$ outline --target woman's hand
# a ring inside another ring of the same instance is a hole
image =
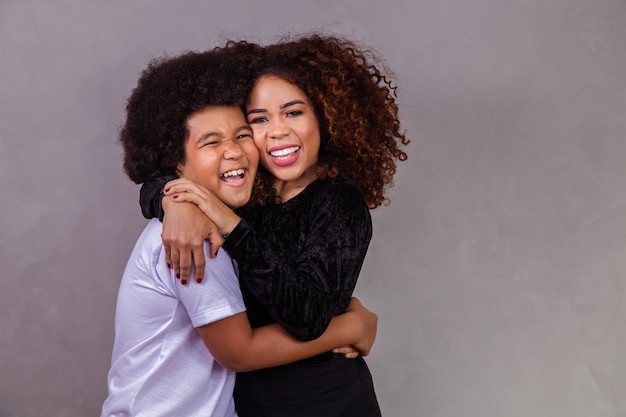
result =
[[[214,258],[223,243],[223,239],[216,226],[196,205],[191,203],[177,204],[171,196],[165,196],[162,201],[164,212],[162,238],[168,264],[175,272],[181,283],[185,284],[189,281],[193,263],[194,277],[197,282],[201,282],[204,277],[205,265],[204,241],[208,239],[210,246],[210,257]]]
[[[356,297],[353,296],[345,312],[355,315],[355,321],[361,328],[361,338],[355,344],[334,349],[332,352],[344,354],[345,358],[353,359],[359,356],[367,356],[370,352],[375,340],[377,332],[377,327],[378,319],[377,315],[366,309]]]
[[[196,205],[207,217],[213,221],[221,236],[229,235],[241,220],[231,209],[212,193],[204,187],[185,178],[180,178],[167,183],[164,189],[164,193],[166,197],[170,196],[174,201],[192,203]]]

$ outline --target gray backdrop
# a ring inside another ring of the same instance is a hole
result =
[[[378,50],[396,72],[401,91],[402,117],[412,141],[409,161],[400,167],[390,205],[374,211],[375,233],[356,293],[381,317],[377,342],[369,359],[384,416],[473,417],[585,417],[626,416],[626,255],[626,3],[622,0],[407,0],[263,1],[135,0],[131,1],[5,0],[0,2],[0,260],[3,287],[0,293],[0,417],[58,417],[97,416],[106,392],[106,378],[113,338],[113,319],[117,287],[127,256],[145,222],[138,209],[138,188],[123,175],[116,136],[127,96],[150,57],[211,46],[229,36],[270,43],[280,34],[321,28],[359,40]]]

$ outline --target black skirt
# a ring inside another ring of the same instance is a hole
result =
[[[329,360],[321,363],[311,364],[302,363],[256,371],[237,373],[234,395],[236,409],[239,417],[380,417],[381,413],[376,397],[371,375],[363,358],[347,359],[341,354],[332,354]]]

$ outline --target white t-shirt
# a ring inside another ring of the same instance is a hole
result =
[[[221,249],[215,259],[206,259],[205,277],[201,285],[193,281],[186,286],[181,285],[176,278],[173,270],[168,268],[161,239],[162,225],[157,219],[152,219],[141,234],[129,259],[119,289],[115,322],[115,340],[108,380],[109,394],[103,405],[101,417],[144,416],[148,417],[171,416],[236,417],[232,395],[235,374],[217,363],[207,349],[195,328],[245,311],[236,274],[230,257]],[[204,253],[210,253],[207,242]]]

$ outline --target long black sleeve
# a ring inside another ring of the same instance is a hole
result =
[[[241,281],[260,302],[258,312],[251,303],[246,302],[251,323],[259,318],[258,325],[267,324],[263,317],[267,313],[297,339],[310,340],[318,337],[324,332],[333,316],[344,312],[354,289],[372,234],[371,216],[362,197],[354,184],[346,179],[317,180],[297,196],[283,204],[265,207],[251,214],[234,229],[224,244],[224,248],[237,262]]]
[[[150,180],[142,184],[139,201],[142,213],[142,214],[146,219],[159,218],[162,222],[164,213],[162,207],[162,203],[163,195],[161,191],[167,182],[177,178],[174,176],[162,176]]]

